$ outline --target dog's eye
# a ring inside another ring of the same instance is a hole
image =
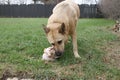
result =
[[[55,44],[56,43],[52,43],[50,44],[54,46]]]
[[[58,44],[61,44],[62,42],[62,40],[58,41]]]

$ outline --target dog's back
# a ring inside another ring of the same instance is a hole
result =
[[[66,12],[68,16],[78,17],[77,18],[81,15],[80,14],[79,7],[75,4],[77,3],[75,3],[71,0],[68,0],[64,1],[58,4],[53,10],[53,15],[54,13],[57,14],[61,14],[63,16],[62,14],[66,14]],[[62,11],[62,13],[58,13],[61,12]]]
[[[71,0],[66,0],[62,2],[58,4],[57,4],[53,10],[53,14],[49,17],[48,22],[48,24],[55,23],[61,23],[59,24],[64,23],[65,23],[66,29],[68,30],[68,34],[71,34],[71,31],[69,30],[76,30],[74,29],[76,26],[76,24],[78,20],[80,15],[80,11],[78,5],[74,2]],[[71,28],[73,29],[68,29]]]

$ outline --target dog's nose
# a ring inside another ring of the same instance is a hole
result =
[[[55,52],[56,56],[60,56],[59,57],[61,56],[63,52]]]

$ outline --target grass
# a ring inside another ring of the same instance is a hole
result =
[[[46,24],[47,22],[47,18],[0,18],[0,76],[2,76],[6,70],[9,70],[11,74],[16,74],[20,72],[21,70],[24,74],[26,71],[26,76],[33,78],[37,80],[119,80],[120,78],[120,70],[112,66],[109,67],[103,60],[104,55],[106,54],[100,47],[105,45],[106,43],[114,40],[117,39],[117,36],[111,33],[108,29],[109,28],[114,25],[114,21],[105,19],[80,19],[77,26],[78,48],[79,53],[82,58],[80,59],[75,59],[72,50],[72,43],[70,39],[70,43],[65,46],[65,52],[63,56],[60,59],[53,62],[46,63],[43,61],[41,61],[41,58],[44,48],[49,47],[50,45],[47,40],[45,36],[45,34],[42,28],[42,24]]]

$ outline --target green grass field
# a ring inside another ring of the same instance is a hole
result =
[[[0,77],[3,77],[3,74],[5,74],[9,73],[8,77],[19,76],[17,77],[33,78],[36,80],[120,80],[120,69],[117,68],[111,64],[109,64],[104,61],[104,57],[107,52],[103,50],[102,49],[101,47],[105,46],[107,43],[113,41],[117,39],[117,36],[110,31],[109,28],[110,28],[114,25],[114,21],[105,19],[80,19],[77,26],[78,48],[81,59],[75,59],[72,50],[72,43],[71,38],[69,43],[65,46],[65,52],[63,56],[60,59],[53,62],[46,63],[43,61],[41,61],[41,57],[44,49],[45,48],[49,47],[50,45],[47,40],[45,34],[43,30],[42,25],[47,23],[47,18],[0,18]]]

